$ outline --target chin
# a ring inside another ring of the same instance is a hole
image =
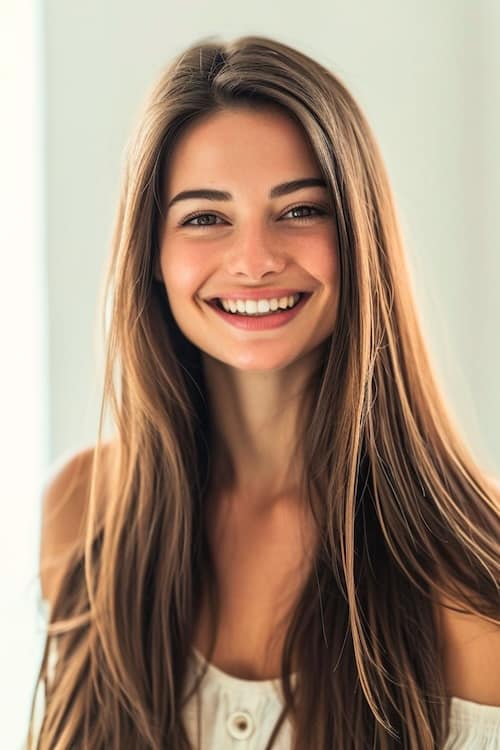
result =
[[[291,365],[295,364],[301,357],[297,356],[291,358],[286,356],[280,357],[275,357],[265,356],[263,352],[261,356],[249,355],[243,355],[238,358],[224,359],[218,358],[220,362],[240,371],[247,372],[263,373],[276,372],[282,370]]]

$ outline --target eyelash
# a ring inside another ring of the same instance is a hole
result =
[[[294,206],[285,211],[285,214],[295,210],[304,208],[311,209],[317,213],[315,214],[299,217],[291,217],[291,220],[301,222],[307,222],[319,216],[325,215],[327,212],[315,206],[304,204],[299,204],[301,205]],[[207,212],[197,212],[184,219],[179,226],[186,226],[205,229],[206,228],[210,228],[215,226],[219,226],[219,224],[188,224],[192,220],[202,216],[214,216],[217,218],[222,218],[216,214]]]

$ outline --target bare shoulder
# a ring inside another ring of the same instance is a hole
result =
[[[61,456],[50,468],[42,490],[40,550],[40,578],[42,597],[51,603],[67,561],[74,551],[83,541],[95,448],[91,446],[81,450]],[[109,452],[109,444],[103,444],[102,455],[104,460]]]
[[[500,707],[500,625],[474,615],[458,612],[453,608],[461,608],[453,600],[440,596],[438,606],[438,612],[444,669],[448,695],[479,703]],[[497,501],[500,513],[500,481],[491,479],[492,494]]]

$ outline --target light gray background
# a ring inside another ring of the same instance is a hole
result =
[[[45,130],[45,243],[49,311],[50,413],[49,457],[53,460],[62,453],[95,442],[101,383],[101,358],[95,332],[98,325],[96,308],[117,200],[123,149],[144,98],[163,66],[186,46],[204,36],[216,34],[224,40],[247,33],[273,36],[317,58],[341,77],[365,111],[382,148],[402,224],[426,333],[451,407],[474,454],[489,472],[500,475],[500,410],[499,279],[500,271],[498,197],[500,193],[500,85],[500,4],[494,0],[414,0],[274,2],[254,0],[250,3],[209,0],[120,2],[47,0],[44,6]]]

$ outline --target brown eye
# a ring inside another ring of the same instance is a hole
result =
[[[217,218],[223,223],[225,222],[216,214],[207,212],[199,212],[182,221],[180,225],[199,228],[206,228],[218,225]],[[306,215],[293,215],[291,220],[306,222],[311,220],[319,216],[325,215],[327,212],[312,205],[303,204],[290,208],[284,215],[285,218],[287,214],[307,211]],[[216,220],[211,222],[211,219]]]
[[[313,213],[309,213],[305,215],[299,216],[292,216],[292,219],[299,221],[307,221],[316,217],[317,216],[325,215],[326,212],[314,206],[308,205],[301,205],[290,208],[285,215],[291,213],[299,212],[305,209],[310,212],[312,211]]]
[[[190,217],[181,223],[181,226],[204,227],[213,226],[216,224],[205,220],[210,217],[216,219],[221,218],[216,215],[211,213],[199,213]],[[195,224],[190,223],[198,219],[204,219],[204,221]]]

